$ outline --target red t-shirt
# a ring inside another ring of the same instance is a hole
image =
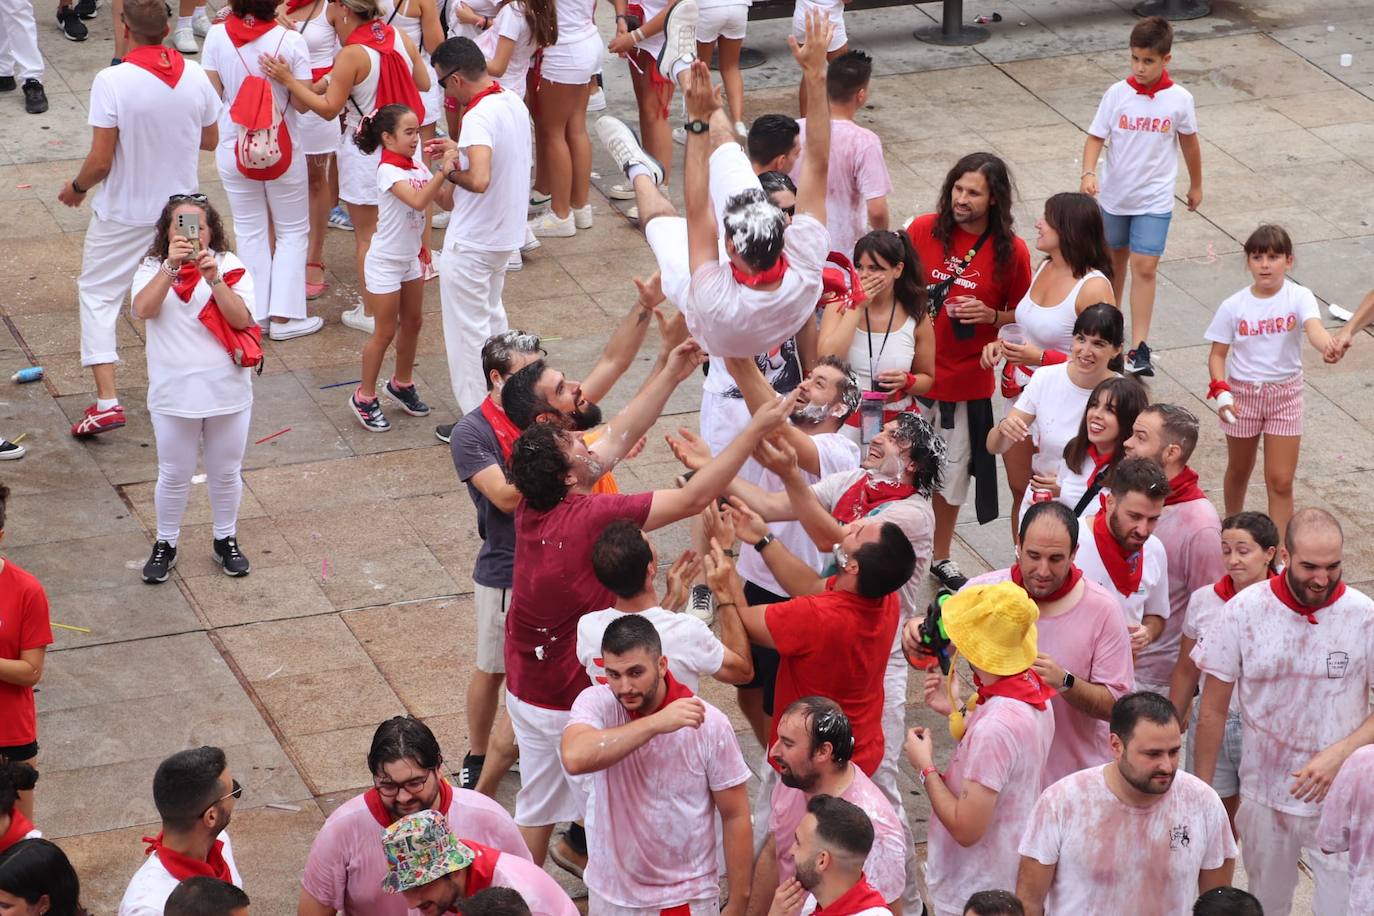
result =
[[[50,645],[53,641],[48,602],[44,589],[36,578],[10,560],[5,560],[0,573],[0,658],[15,660],[26,650]],[[0,681],[0,747],[11,747],[29,744],[37,740],[34,689]]]
[[[591,683],[575,652],[578,620],[585,614],[612,606],[615,596],[597,580],[590,560],[594,544],[608,522],[624,518],[642,526],[649,515],[653,493],[635,494],[571,494],[549,511],[531,510],[523,500],[515,511],[516,545],[511,599],[506,620],[505,660],[508,690],[522,701],[552,709],[569,710],[580,692]]]
[[[769,746],[777,740],[777,726],[784,711],[795,700],[809,696],[824,696],[838,703],[850,721],[855,743],[853,762],[871,777],[882,760],[884,748],[881,719],[884,699],[884,675],[900,615],[897,593],[875,599],[834,589],[835,577],[830,578],[823,593],[798,597],[766,607],[765,623],[781,657],[775,683],[775,698]]]
[[[995,387],[995,372],[980,366],[981,350],[998,335],[995,327],[985,324],[973,325],[976,333],[969,339],[957,339],[948,315],[940,314],[934,322],[936,360],[934,384],[926,396],[938,401],[959,402],[991,398]],[[1015,237],[1010,263],[1002,266],[995,264],[995,239],[989,238],[955,282],[948,296],[972,295],[995,310],[1013,310],[1030,287],[1032,276],[1029,251],[1024,241]],[[925,214],[913,220],[908,231],[923,268],[926,285],[937,284],[949,277],[979,238],[955,226],[948,250],[933,236],[936,214]]]

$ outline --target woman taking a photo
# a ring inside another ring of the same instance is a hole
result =
[[[158,476],[155,492],[157,531],[154,547],[141,575],[146,583],[165,582],[176,563],[180,527],[201,447],[213,520],[212,557],[230,577],[248,575],[249,563],[236,542],[236,522],[242,490],[241,465],[247,441],[253,396],[251,369],[237,366],[223,345],[201,320],[201,312],[211,303],[231,328],[242,331],[253,324],[254,289],[252,276],[234,254],[228,251],[220,216],[203,195],[175,195],[165,207],[157,225],[154,245],[134,276],[132,313],[146,321],[145,331],[148,383],[148,407],[156,440]],[[198,238],[181,235],[178,217],[184,216],[198,223]]]
[[[878,429],[902,412],[913,409],[913,398],[928,391],[934,380],[935,340],[918,258],[907,234],[877,229],[860,238],[854,248],[855,267],[867,300],[853,309],[840,300],[827,305],[820,325],[818,355],[832,356],[849,363],[864,395],[863,405],[871,411],[879,408],[883,414]],[[850,415],[843,432],[856,442],[862,444],[862,409]]]

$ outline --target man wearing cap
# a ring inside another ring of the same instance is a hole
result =
[[[1133,655],[1137,655],[1160,635],[1170,614],[1168,560],[1164,546],[1154,534],[1170,492],[1169,481],[1160,465],[1146,458],[1124,458],[1111,473],[1110,492],[1102,497],[1101,511],[1080,521],[1080,549],[1076,559],[1084,575],[1118,596],[1126,624],[1130,630]]]
[[[874,840],[873,826],[864,811],[850,802],[827,795],[818,795],[808,801],[806,814],[798,825],[791,853],[796,865],[796,877],[780,886],[773,899],[770,916],[800,912],[805,916],[814,912],[830,916],[891,916],[881,894],[866,881],[864,868]]]
[[[389,867],[382,885],[388,893],[401,895],[408,907],[426,916],[457,913],[460,901],[490,887],[504,887],[518,890],[534,916],[580,916],[576,906],[552,877],[529,861],[454,835],[446,817],[439,812],[426,809],[398,820],[385,830],[380,841]]]
[[[1107,722],[1114,702],[1131,690],[1134,679],[1129,636],[1116,596],[1083,575],[1074,562],[1078,547],[1079,524],[1071,509],[1057,500],[1033,504],[1022,516],[1016,562],[1008,569],[995,570],[970,580],[969,586],[1011,581],[1023,588],[1039,608],[1037,658],[1032,668],[1057,691],[1050,704],[1055,716],[1054,737],[1042,779],[1042,788],[1085,767],[1102,765],[1112,760]],[[904,645],[910,655],[920,654],[920,620],[911,620],[903,632]],[[927,692],[944,689],[939,673],[927,675]]]
[[[1179,768],[1182,732],[1175,707],[1162,695],[1137,691],[1117,701],[1111,716],[1112,763],[1072,774],[1046,789],[1037,802],[1019,846],[1021,862],[1015,889],[1028,914],[1191,913],[1198,895],[1230,882],[1236,850],[1225,809],[1215,791],[1206,782]],[[1318,906],[1316,914],[1341,912]]]
[[[950,730],[958,745],[944,774],[933,764],[933,736],[921,726],[910,730],[905,752],[928,795],[932,810],[927,847],[926,880],[936,916],[962,916],[966,899],[978,889],[1014,886],[1019,860],[1016,844],[1040,793],[1044,769],[1054,735],[1055,718],[1048,705],[1055,692],[1032,667],[1037,659],[1037,605],[1018,584],[1006,582],[987,585],[969,585],[943,604],[941,617],[956,657],[963,655],[972,669],[977,692],[967,703],[968,718],[954,709],[950,698],[928,697],[930,709],[950,716]]]
[[[728,717],[696,696],[673,677],[656,628],[646,617],[631,613],[607,625],[600,649],[607,683],[587,687],[575,700],[562,736],[561,757],[565,770],[590,790],[585,821],[589,858],[584,877],[589,891],[588,916],[657,916],[661,912],[695,916],[717,914],[720,890],[715,825],[720,815],[729,900],[725,913],[743,916],[748,901],[752,862],[750,812],[746,784],[750,776]]]

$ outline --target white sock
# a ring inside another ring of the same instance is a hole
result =
[[[634,181],[640,174],[652,178],[653,176],[651,170],[642,163],[638,162],[631,164],[627,172],[627,177],[633,186]]]
[[[97,398],[96,405],[98,411],[106,411],[118,406],[119,402],[118,397],[109,399]]]
[[[193,17],[208,17],[207,9],[207,5],[201,5],[194,8]]]
[[[177,31],[192,29],[192,17],[188,16],[186,17],[178,17],[177,24]]]
[[[670,78],[676,85],[681,74],[689,70],[694,62],[694,58],[688,57],[681,57],[673,61],[670,67]]]

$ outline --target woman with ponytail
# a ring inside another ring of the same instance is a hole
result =
[[[487,71],[503,87],[525,100],[527,79],[532,65],[538,70],[537,57],[558,39],[558,19],[553,0],[502,0],[490,25],[475,40],[487,60]],[[466,6],[460,8],[460,17],[471,12]]]

